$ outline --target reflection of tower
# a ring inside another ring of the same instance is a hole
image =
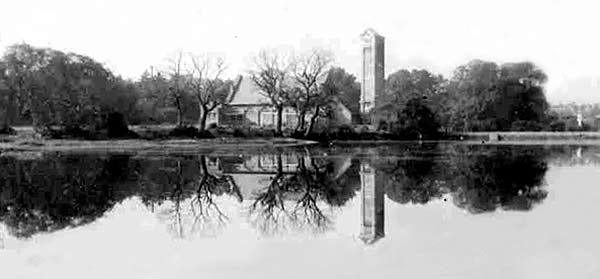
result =
[[[360,112],[365,120],[369,121],[370,119],[368,115],[373,108],[376,107],[376,102],[383,92],[384,88],[384,38],[373,30],[368,28],[361,36],[363,42],[362,53],[362,77],[361,84],[360,107]]]
[[[382,186],[377,184],[375,178],[375,170],[367,163],[361,163],[360,168],[361,190],[361,219],[362,223],[360,239],[367,244],[372,244],[384,236],[384,195]]]

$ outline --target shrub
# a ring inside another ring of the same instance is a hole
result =
[[[566,129],[566,124],[564,121],[556,120],[558,121],[553,121],[549,126],[549,130],[552,131],[558,132],[559,131],[565,131]]]
[[[232,136],[238,138],[246,138],[247,136],[247,135],[243,130],[239,128],[235,128],[233,131]]]
[[[72,126],[68,127],[63,127],[56,129],[48,128],[40,130],[41,135],[48,138],[55,139],[69,139],[67,138],[76,139],[83,139],[87,140],[102,139],[98,133],[93,133],[80,127],[76,126]]]
[[[201,131],[196,128],[192,126],[180,126],[182,127],[177,127],[170,131],[168,135],[169,137],[182,138],[214,138],[214,136],[208,131],[207,130]]]
[[[129,137],[132,135],[129,129],[124,117],[122,113],[117,112],[113,112],[108,114],[106,123],[107,135],[108,138],[124,138]]]
[[[0,134],[12,135],[16,134],[16,132],[12,127],[6,126],[1,128],[0,129]]]
[[[582,123],[582,126],[572,125],[567,127],[567,131],[577,132],[586,131],[591,131],[591,129],[592,129],[590,125],[586,123]]]
[[[518,120],[518,121],[513,122],[511,126],[511,131],[540,131],[544,128],[543,127],[540,123],[533,121]]]
[[[439,124],[433,112],[421,98],[413,98],[408,101],[406,107],[399,113],[399,120],[392,131],[395,137],[402,139],[407,139],[411,140],[420,139],[434,139],[438,137]]]
[[[245,129],[241,128],[235,128],[233,131],[232,135],[233,137],[244,138],[270,138],[275,137],[275,130],[273,129],[248,128]]]
[[[352,139],[356,138],[356,134],[357,134],[351,126],[347,125],[343,125],[339,127],[335,130],[335,132],[334,137],[337,139]]]

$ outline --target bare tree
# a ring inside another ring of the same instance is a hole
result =
[[[275,109],[277,113],[277,117],[276,132],[277,136],[282,136],[282,127],[283,109],[288,103],[288,95],[290,91],[290,87],[288,83],[288,79],[290,68],[290,64],[283,54],[272,52],[267,52],[266,50],[262,50],[255,59],[255,70],[251,72],[251,77],[253,81],[261,90],[261,94],[268,98]]]
[[[205,56],[203,57],[190,54],[191,65],[188,74],[188,80],[189,86],[197,102],[200,113],[198,124],[200,131],[204,131],[206,127],[206,122],[208,114],[220,105],[225,103],[231,84],[220,79],[220,77],[226,68],[224,59],[220,57],[215,59]]]
[[[294,97],[294,101],[298,114],[298,119],[296,131],[301,132],[305,130],[305,116],[309,110],[313,110],[313,115],[319,113],[319,106],[322,106],[321,102],[323,98],[319,98],[320,90],[320,86],[326,78],[334,56],[329,52],[322,49],[313,49],[310,52],[298,55],[294,58],[293,71],[294,80],[298,89],[294,92],[298,93]],[[312,128],[312,124],[309,128]]]
[[[177,112],[177,126],[183,126],[184,97],[187,92],[185,78],[186,78],[183,73],[184,68],[183,53],[181,52],[177,52],[172,56],[167,59],[167,63],[166,74],[169,78],[168,98],[169,98],[172,104],[176,108]]]

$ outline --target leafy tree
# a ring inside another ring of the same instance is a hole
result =
[[[3,118],[0,128],[0,133],[7,133],[11,131],[11,127],[14,116],[14,109],[16,106],[15,100],[16,98],[14,90],[9,90],[6,84],[7,74],[7,66],[5,62],[0,57],[0,108]]]
[[[437,126],[437,114],[440,109],[439,103],[443,100],[437,96],[440,94],[444,80],[442,76],[437,76],[425,70],[413,70],[411,71],[402,69],[388,76],[386,83],[385,93],[379,100],[379,109],[386,113],[393,112],[398,116],[397,123],[393,123],[393,119],[387,119],[381,116],[376,118],[382,118],[381,123],[385,122],[396,127],[396,132],[413,134],[411,137],[417,138],[420,129],[430,129],[425,127],[418,128],[413,125],[417,125],[416,119],[407,119],[407,117],[416,117],[415,113],[432,113],[431,119],[432,123],[428,124],[422,121],[418,125]],[[419,110],[416,105],[421,106],[423,110]],[[418,117],[428,117],[431,115],[422,115]]]
[[[159,72],[155,73],[152,71],[145,71],[142,75],[140,79],[136,84],[140,94],[137,104],[138,109],[142,114],[143,116],[141,120],[147,123],[164,122],[164,116],[160,113],[163,109],[170,106],[169,95],[169,84],[167,78]]]
[[[391,74],[390,74],[386,80],[386,85],[385,92],[382,103],[395,103],[400,109],[407,104],[409,100],[423,97],[430,98],[439,91],[439,86],[444,80],[441,75],[435,75],[426,70],[414,70],[410,71],[403,69]]]
[[[56,126],[64,130],[90,130],[98,129],[111,106],[110,102],[116,89],[122,81],[114,76],[99,63],[86,56],[44,48],[36,48],[23,43],[9,47],[4,56],[7,70],[4,79],[16,102],[19,112],[32,118],[33,126],[43,131],[52,131]],[[118,92],[123,95],[131,92]],[[116,104],[122,102],[113,102],[112,105]]]
[[[540,130],[547,121],[547,114],[548,106],[543,89],[540,85],[544,83],[547,79],[545,73],[530,62],[525,62],[521,63],[509,63],[501,65],[497,94],[493,104],[493,116],[496,120],[496,126],[498,130],[513,130],[517,127],[522,127],[525,125],[530,130]]]
[[[442,108],[444,119],[448,119],[447,124],[456,130],[470,131],[485,130],[494,130],[529,129],[536,129],[547,124],[547,112],[548,106],[542,87],[547,78],[544,72],[532,63],[526,62],[504,64],[499,66],[495,63],[478,60],[474,60],[464,65],[460,66],[456,69],[453,77],[446,87],[447,104]]]
[[[347,72],[342,68],[338,67],[334,67],[329,70],[327,74],[327,78],[331,83],[338,93],[337,96],[340,102],[343,104],[351,111],[353,119],[357,120],[360,119],[360,84],[356,81],[356,77],[351,74]]]
[[[455,130],[461,130],[465,131],[476,130],[485,119],[482,119],[482,115],[490,103],[494,96],[494,86],[498,80],[498,73],[499,69],[496,63],[479,60],[473,60],[468,63],[460,66],[455,69],[454,74],[447,87],[449,100],[446,104],[447,117]]]
[[[426,101],[422,98],[417,97],[409,100],[403,110],[399,114],[397,127],[395,127],[394,132],[402,137],[413,139],[423,139],[434,138],[437,136],[439,127],[436,117],[432,110],[427,106]]]

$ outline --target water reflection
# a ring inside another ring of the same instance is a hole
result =
[[[361,187],[361,220],[362,224],[361,231],[359,238],[367,244],[371,244],[385,236],[384,227],[384,190],[381,184],[377,182],[376,173],[369,163],[361,163],[360,167]]]
[[[174,237],[211,236],[219,235],[228,225],[232,214],[241,215],[250,226],[264,236],[294,233],[322,234],[335,228],[336,208],[342,208],[358,195],[361,204],[360,237],[365,243],[372,243],[384,236],[384,195],[394,202],[402,204],[424,204],[437,199],[449,199],[458,207],[475,214],[498,210],[530,210],[546,198],[544,176],[550,165],[581,164],[597,164],[600,160],[598,149],[593,147],[485,146],[429,144],[425,145],[403,145],[349,150],[340,148],[288,150],[267,154],[138,156],[134,155],[45,155],[38,158],[0,157],[0,221],[10,235],[20,238],[27,238],[41,232],[51,232],[94,222],[117,204],[130,197],[139,197],[147,209],[155,214]],[[223,209],[224,203],[238,206]]]

